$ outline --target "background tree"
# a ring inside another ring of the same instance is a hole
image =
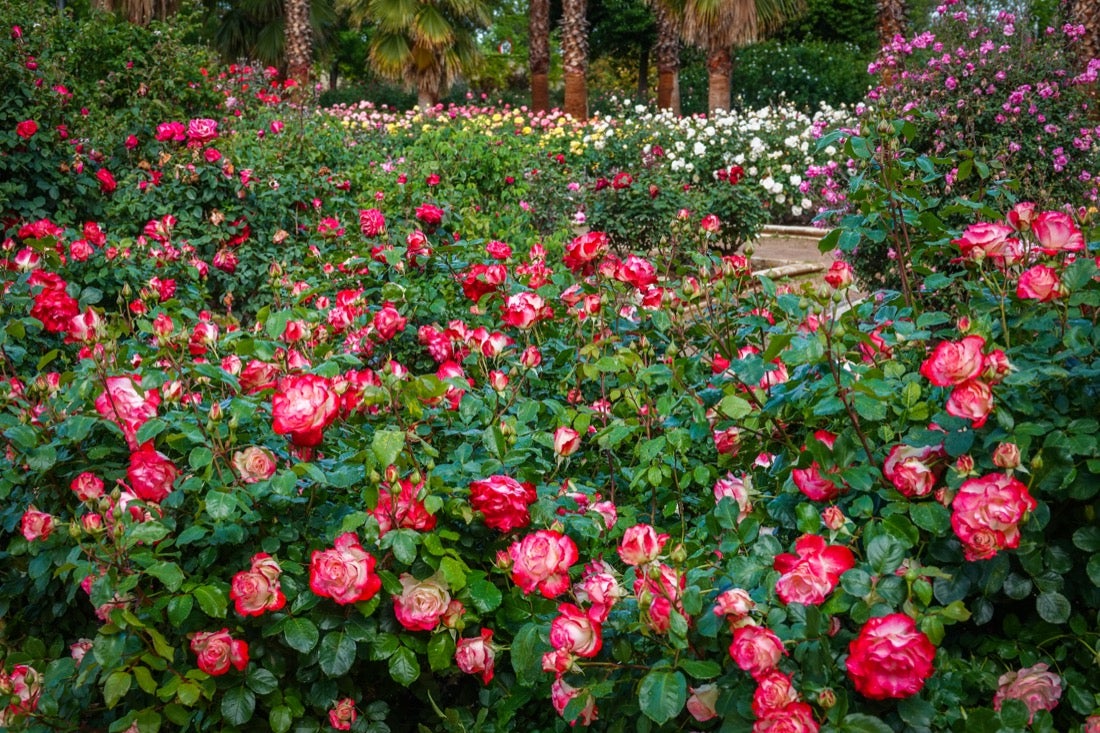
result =
[[[207,0],[206,5],[206,33],[210,44],[226,62],[248,61],[276,67],[285,75],[288,69],[286,16],[282,0],[236,0],[230,3]],[[308,0],[309,20],[312,51],[317,56],[330,55],[336,51],[332,48],[342,23],[333,6],[332,0]]]
[[[131,23],[144,26],[155,20],[165,20],[177,12],[180,6],[180,0],[93,0],[93,6],[98,9],[109,12],[119,13]]]
[[[905,4],[904,0],[878,0],[877,16],[878,38],[880,48],[889,44],[898,35],[905,35],[908,27]]]
[[[312,30],[310,19],[310,0],[284,0],[285,16],[285,42],[288,79],[296,83],[295,97],[300,100],[306,98],[309,93],[313,55]]]
[[[591,0],[588,11],[591,28],[589,39],[592,50],[592,60],[602,59],[632,66],[631,75],[636,78],[636,98],[644,104],[649,99],[649,71],[651,56],[656,38],[656,25],[654,16],[645,0]]]
[[[529,63],[532,107],[536,111],[545,111],[550,108],[549,95],[550,45],[550,0],[530,0],[529,13]]]
[[[565,94],[563,111],[579,120],[587,120],[588,112],[587,77],[588,59],[588,37],[587,4],[586,0],[562,0],[561,37],[562,61],[564,74]]]
[[[657,100],[658,108],[670,110],[678,116],[681,112],[681,104],[679,86],[680,57],[683,16],[682,0],[648,0],[653,12],[656,25],[656,35],[653,49],[658,75]]]

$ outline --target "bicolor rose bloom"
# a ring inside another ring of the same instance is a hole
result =
[[[589,726],[597,717],[597,709],[594,697],[589,693],[568,685],[561,676],[558,676],[552,684],[551,691],[551,702],[559,716],[564,716],[566,708],[573,699],[583,694],[585,703],[577,717],[572,723],[579,723],[583,726]]]
[[[985,363],[984,353],[985,339],[977,335],[969,335],[957,342],[944,341],[939,343],[928,358],[921,364],[920,373],[937,386],[955,386],[976,378],[981,374]]]
[[[137,450],[131,453],[127,474],[131,489],[137,498],[149,502],[158,503],[166,498],[172,490],[175,479],[180,475],[180,471],[171,460],[147,443]]]
[[[416,484],[404,479],[398,482],[396,497],[392,492],[395,487],[391,484],[389,490],[381,488],[379,492],[379,500],[373,514],[379,524],[379,537],[396,528],[411,529],[424,532],[432,530],[436,524],[436,517],[428,512],[424,504],[419,498],[419,494],[423,487],[423,481]]]
[[[1035,210],[1037,206],[1032,202],[1020,202],[1013,206],[1007,215],[1007,220],[1012,227],[1018,231],[1025,231],[1030,229],[1031,223],[1037,215]]]
[[[620,557],[626,564],[636,566],[651,563],[659,557],[661,551],[670,538],[669,534],[658,534],[651,525],[643,524],[638,524],[626,530],[617,550]]]
[[[524,291],[508,297],[502,307],[502,321],[507,325],[524,330],[530,329],[536,322],[552,317],[552,312],[543,298],[536,293],[528,291]]]
[[[111,194],[117,190],[117,182],[113,174],[107,168],[100,168],[96,173],[96,179],[98,180],[101,192],[105,194]]]
[[[634,592],[637,599],[642,619],[656,633],[667,633],[670,628],[672,611],[688,619],[682,603],[682,594],[686,586],[686,575],[666,564],[662,563],[656,566],[656,571],[651,570],[647,573],[637,574],[634,585]]]
[[[884,464],[883,473],[899,492],[910,498],[921,498],[930,495],[943,470],[946,453],[942,445],[917,447],[901,444],[892,448]]]
[[[945,406],[946,412],[953,416],[971,420],[974,428],[979,428],[984,425],[993,408],[993,395],[990,386],[980,379],[972,379],[964,382],[954,388],[949,396]]]
[[[358,715],[354,700],[351,698],[344,698],[335,702],[328,713],[330,725],[337,730],[350,730],[353,724],[356,722]]]
[[[574,586],[574,594],[578,602],[588,604],[587,614],[595,621],[602,623],[606,621],[613,606],[625,596],[625,591],[619,582],[610,565],[603,561],[596,561],[586,566],[581,582]]]
[[[772,631],[766,627],[754,625],[745,625],[734,629],[733,640],[729,648],[729,655],[741,669],[747,672],[755,679],[759,679],[775,669],[781,657],[787,653],[779,637]]]
[[[312,552],[310,567],[310,588],[317,595],[330,598],[340,604],[348,604],[371,600],[381,587],[381,578],[374,572],[375,558],[364,550],[355,534],[348,532],[337,537],[332,549]]]
[[[570,584],[569,569],[579,559],[578,550],[572,539],[553,530],[539,530],[510,545],[507,554],[512,563],[511,572],[512,580],[526,593],[531,593],[537,589],[545,598],[554,598],[567,590]]]
[[[848,547],[840,545],[828,545],[822,536],[807,534],[797,540],[795,546],[797,556],[787,553],[774,557],[773,568],[782,573],[776,584],[776,593],[784,603],[798,603],[806,605],[820,605],[836,587],[840,577],[855,565],[854,556]]]
[[[835,289],[839,290],[851,286],[854,281],[854,270],[850,264],[842,260],[835,260],[831,265],[824,277],[826,283]]]
[[[383,235],[386,231],[386,221],[382,212],[375,208],[370,209],[361,210],[359,214],[360,228],[363,235],[371,238]]]
[[[198,632],[191,637],[190,648],[196,654],[198,666],[202,671],[212,676],[219,676],[225,674],[231,666],[242,672],[246,668],[249,660],[248,644],[242,640],[234,640],[226,628],[216,632]]]
[[[1029,726],[1033,721],[1035,713],[1041,710],[1051,711],[1057,706],[1063,691],[1061,677],[1049,671],[1049,666],[1045,663],[1039,663],[1033,666],[1007,672],[998,679],[998,688],[993,699],[993,708],[999,712],[1005,700],[1013,699],[1023,701],[1029,710]]]
[[[1058,273],[1053,267],[1043,264],[1037,264],[1022,273],[1017,282],[1016,296],[1021,299],[1032,299],[1041,302],[1048,302],[1060,297],[1064,294]]]
[[[793,482],[800,492],[813,501],[830,501],[840,495],[841,487],[831,479],[825,477],[817,461],[813,461],[810,466],[804,469],[792,469],[791,476]]]
[[[999,266],[1015,263],[1022,254],[1020,242],[1015,238],[1016,232],[1013,228],[1002,223],[980,222],[968,226],[959,239],[952,240],[960,249],[964,258],[977,261],[988,258]]]
[[[54,530],[54,520],[51,514],[39,511],[32,504],[24,513],[21,519],[21,531],[25,539],[29,542],[47,539]]]
[[[780,710],[792,703],[797,702],[799,698],[797,690],[795,689],[789,676],[779,671],[775,670],[760,677],[757,681],[757,687],[754,692],[752,706],[753,713],[758,717],[763,717],[772,712]]]
[[[466,674],[479,674],[484,684],[488,684],[492,679],[494,674],[495,648],[492,643],[493,630],[482,628],[478,637],[459,639],[456,644],[455,657],[456,666]]]
[[[104,495],[104,482],[97,476],[89,472],[83,472],[73,479],[69,486],[80,501],[93,501]]]
[[[538,498],[534,488],[531,484],[523,484],[510,477],[502,475],[494,475],[485,479],[473,481],[470,486],[471,495],[470,502],[473,509],[482,513],[488,526],[504,533],[527,526],[530,522],[529,506]]]
[[[189,120],[187,131],[187,136],[189,145],[201,145],[217,138],[217,121],[205,118],[198,118]]]
[[[578,657],[589,658],[596,656],[602,647],[602,628],[600,623],[595,621],[583,610],[571,603],[561,603],[558,608],[558,615],[552,622],[550,632],[550,644],[553,649],[566,651]]]
[[[1044,254],[1053,256],[1063,252],[1081,252],[1085,250],[1085,238],[1070,215],[1060,211],[1045,211],[1035,216],[1031,223],[1031,230],[1038,242],[1040,251]]]
[[[279,580],[282,570],[277,561],[266,553],[258,553],[252,557],[250,570],[236,573],[231,582],[230,597],[234,602],[237,613],[246,616],[258,616],[268,611],[277,611],[284,607],[285,599]]]
[[[617,268],[614,276],[616,280],[629,284],[638,289],[643,289],[656,283],[658,279],[656,269],[650,261],[635,255],[629,255]]]
[[[583,273],[590,273],[594,268],[594,261],[603,255],[609,247],[609,238],[604,232],[588,232],[572,240],[566,247],[563,262],[574,274]]]
[[[715,684],[704,684],[697,688],[689,688],[690,693],[686,703],[686,709],[697,722],[705,722],[717,717],[716,707],[720,690]]]
[[[994,473],[964,481],[953,499],[951,523],[956,535],[962,543],[967,560],[973,561],[993,558],[1000,549],[1013,549],[1018,547],[1020,538],[1019,525],[1028,513],[1036,508],[1037,504],[1025,485],[1014,477],[1001,473]]]
[[[416,219],[422,223],[431,231],[441,223],[444,215],[443,209],[433,204],[425,203],[418,207],[415,212]]]
[[[814,718],[813,709],[807,704],[803,702],[792,702],[783,707],[768,711],[754,722],[752,733],[819,733],[819,726]]]
[[[406,328],[407,320],[390,302],[386,302],[381,309],[374,314],[372,324],[375,331],[382,341],[388,341]]]
[[[460,281],[464,295],[472,301],[476,303],[486,294],[497,291],[506,280],[508,271],[504,265],[497,264],[493,265],[473,264],[461,276]]]
[[[848,674],[858,692],[868,698],[877,700],[907,698],[919,692],[932,673],[936,649],[927,636],[917,628],[912,618],[901,612],[871,619],[866,622],[855,639],[850,642],[846,665]]]
[[[733,500],[739,507],[738,523],[743,521],[752,510],[752,504],[749,495],[749,487],[746,482],[746,476],[738,477],[728,472],[725,477],[717,480],[713,487],[713,493],[717,503],[726,498]]]
[[[34,270],[28,282],[32,287],[43,286],[35,294],[30,311],[30,315],[43,323],[43,327],[47,332],[60,334],[68,331],[73,317],[79,315],[79,302],[66,292],[67,283],[55,274],[40,270]]]
[[[399,623],[405,628],[411,631],[431,631],[439,627],[442,617],[447,613],[451,598],[450,594],[442,577],[437,574],[423,580],[418,580],[409,573],[402,573],[399,579],[402,587],[402,593],[393,597],[395,615]]]
[[[272,397],[273,429],[275,433],[288,436],[293,444],[300,447],[313,447],[321,443],[324,429],[333,422],[339,413],[340,400],[329,379],[311,374],[303,374],[281,378]]]
[[[577,431],[567,426],[560,426],[555,431],[553,439],[555,453],[559,456],[564,457],[568,457],[577,451],[580,445],[580,437]]]
[[[32,667],[22,664],[15,664],[10,674],[0,667],[0,690],[9,697],[7,707],[0,710],[0,725],[8,725],[13,723],[22,716],[33,713],[37,710],[42,690],[42,677],[38,671]]]
[[[747,591],[740,588],[731,588],[722,592],[716,597],[713,611],[715,615],[728,617],[733,622],[740,621],[749,615],[756,605]]]
[[[233,468],[242,481],[247,484],[251,484],[268,479],[276,472],[277,462],[273,453],[267,448],[256,446],[250,446],[242,450],[235,451],[232,460]]]

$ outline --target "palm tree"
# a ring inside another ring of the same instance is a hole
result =
[[[309,92],[312,62],[312,29],[310,21],[310,0],[284,0],[285,16],[285,44],[287,68],[287,78],[296,82],[294,96],[300,100],[308,96]]]
[[[708,89],[708,110],[712,114],[721,109],[730,109],[730,76],[732,68],[731,48],[751,43],[774,31],[784,23],[805,10],[805,0],[685,0],[683,36],[689,42],[703,49],[707,53]]]
[[[144,26],[155,20],[165,20],[177,12],[180,5],[179,0],[94,0],[93,7],[100,10],[119,13],[131,23]]]
[[[369,53],[370,60],[376,70],[385,77],[401,81],[417,91],[419,105],[425,109],[434,106],[446,90],[462,73],[474,70],[481,61],[476,35],[478,31],[489,26],[490,14],[486,0],[338,0],[339,5],[349,11],[349,21],[357,28],[366,20],[374,24]]]
[[[207,32],[211,43],[225,62],[232,62],[244,59],[286,70],[288,66],[286,19],[283,0],[236,0],[228,5],[207,0]],[[313,53],[318,53],[331,44],[338,20],[331,0],[308,0]]]
[[[879,44],[880,48],[884,47],[891,43],[896,36],[900,35],[904,36],[907,28],[905,0],[877,0],[877,12]]]
[[[536,111],[547,111],[549,106],[550,28],[550,0],[530,0],[529,11],[529,62],[532,103],[532,108]]]
[[[561,38],[562,54],[565,87],[564,112],[579,120],[587,120],[587,86],[586,75],[588,63],[587,12],[587,0],[562,0]]]
[[[654,54],[658,73],[657,102],[658,108],[671,110],[676,115],[680,114],[679,74],[680,60],[680,39],[682,31],[683,17],[682,0],[647,0],[653,10],[657,27],[657,36],[654,46]]]
[[[1079,67],[1083,70],[1091,59],[1100,57],[1100,5],[1094,0],[1073,0],[1068,16],[1071,23],[1083,26],[1085,30],[1084,35],[1077,40],[1076,51]]]

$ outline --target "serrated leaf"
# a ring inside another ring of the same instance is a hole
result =
[[[107,707],[112,708],[126,695],[130,688],[133,680],[132,676],[129,672],[121,671],[115,671],[108,675],[104,683],[104,700]]]
[[[950,525],[950,511],[937,502],[923,502],[912,504],[909,509],[910,518],[915,526],[938,535],[945,533]]]
[[[319,652],[319,661],[322,672],[329,677],[337,677],[347,673],[356,659],[356,642],[346,634],[341,632],[334,632],[326,635],[321,642]]]
[[[752,411],[752,405],[744,399],[735,395],[727,395],[719,402],[719,412],[727,418],[736,420],[748,416]]]
[[[192,593],[201,610],[209,616],[215,618],[224,618],[226,614],[226,610],[228,601],[224,592],[213,586],[206,585],[196,587]]]
[[[279,682],[275,675],[267,669],[257,666],[251,668],[246,677],[246,683],[250,689],[258,695],[266,695],[276,691],[279,687]]]
[[[428,644],[428,657],[430,668],[434,671],[440,671],[449,668],[452,664],[455,652],[456,645],[454,640],[449,633],[437,633],[431,638]]]
[[[301,653],[309,653],[316,645],[319,638],[319,631],[316,625],[307,618],[296,617],[287,619],[283,629],[283,635],[286,642],[290,647]]]
[[[679,662],[679,667],[696,679],[711,679],[721,674],[721,666],[716,662],[712,660],[698,660],[686,659]]]
[[[379,430],[374,433],[372,440],[372,450],[380,465],[384,467],[394,464],[405,444],[405,432],[395,430]]]
[[[499,588],[498,588],[488,580],[480,579],[469,584],[469,592],[475,608],[481,613],[487,613],[492,611],[499,607],[502,601],[502,594]]]
[[[291,709],[284,705],[280,705],[271,709],[269,716],[269,723],[273,733],[287,733],[290,729],[293,723],[293,717]]]
[[[1036,608],[1040,617],[1049,623],[1058,624],[1066,622],[1070,617],[1072,610],[1071,606],[1067,598],[1058,592],[1046,592],[1039,594],[1036,600]]]
[[[169,622],[175,627],[181,627],[192,611],[194,604],[194,598],[190,595],[177,595],[168,602],[167,611]]]
[[[190,467],[197,471],[210,465],[213,460],[213,452],[208,448],[204,446],[200,446],[193,449],[190,453],[188,458]]]
[[[516,634],[511,645],[511,663],[518,681],[522,684],[531,684],[539,679],[542,674],[541,667],[541,654],[544,649],[549,649],[543,643],[540,637],[540,627],[534,623],[527,623]]]
[[[410,685],[420,677],[420,667],[414,652],[406,647],[401,647],[389,658],[388,663],[389,674],[393,680],[406,687]]]
[[[165,561],[155,563],[144,571],[161,581],[169,591],[176,592],[180,587],[184,579],[183,573],[177,564]]]
[[[235,515],[237,508],[237,503],[235,498],[231,494],[214,489],[208,492],[205,501],[205,506],[206,512],[212,520],[219,521],[229,519]]]
[[[680,671],[652,670],[643,678],[639,687],[639,704],[642,711],[646,716],[655,722],[662,725],[677,716],[683,708],[687,699],[687,688],[686,679]]]
[[[865,714],[854,713],[846,716],[841,723],[840,729],[846,733],[893,733],[893,731],[887,724],[877,717]]]
[[[250,720],[254,712],[256,701],[255,694],[244,685],[228,689],[222,698],[221,711],[225,720],[234,725],[242,725]]]

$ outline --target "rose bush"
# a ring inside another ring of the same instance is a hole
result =
[[[144,730],[565,730],[570,722],[619,730],[1091,730],[1100,706],[1096,649],[1100,562],[1095,315],[1100,296],[1089,221],[1042,206],[973,210],[968,221],[898,253],[911,288],[854,299],[850,278],[797,286],[770,281],[745,256],[688,249],[662,264],[646,251],[615,251],[597,229],[577,237],[566,215],[549,231],[520,205],[525,174],[480,131],[514,122],[450,124],[435,140],[460,140],[492,186],[452,180],[435,157],[403,158],[412,129],[399,125],[358,138],[328,116],[292,117],[279,103],[243,112],[163,120],[165,163],[104,157],[120,184],[95,221],[4,216],[0,505],[0,706],[6,728]],[[1043,296],[1017,285],[1037,265],[1054,273]]]

